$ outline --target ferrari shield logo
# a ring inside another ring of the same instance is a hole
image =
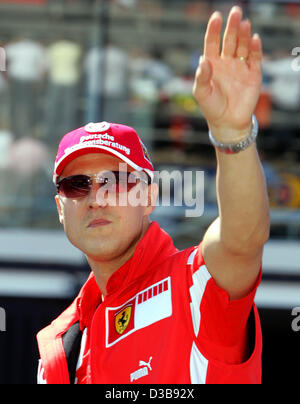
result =
[[[117,333],[121,335],[125,331],[129,324],[132,312],[132,306],[130,305],[121,310],[120,312],[116,314],[115,321],[115,328],[117,332]]]

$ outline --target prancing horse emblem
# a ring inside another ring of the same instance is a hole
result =
[[[121,335],[126,329],[130,321],[132,311],[132,307],[130,306],[128,306],[118,313],[115,318],[115,326],[117,333]]]

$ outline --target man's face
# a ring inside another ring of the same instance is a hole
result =
[[[106,262],[115,260],[125,256],[131,256],[137,243],[141,238],[149,226],[149,215],[154,210],[150,203],[146,206],[133,206],[129,203],[124,206],[113,206],[109,204],[109,198],[99,197],[99,185],[93,182],[93,186],[89,194],[85,197],[73,199],[60,195],[55,196],[60,220],[64,227],[67,236],[72,244],[83,252],[89,258],[101,262]],[[75,159],[66,166],[60,177],[61,179],[71,176],[81,174],[86,175],[97,174],[104,171],[118,171],[121,163],[124,168],[124,163],[116,157],[105,154],[95,153],[82,156]],[[158,189],[153,185],[147,186],[145,183],[143,189],[152,193],[151,195],[154,200]],[[133,171],[132,167],[127,166],[127,172]],[[129,198],[130,193],[126,193],[125,198]]]

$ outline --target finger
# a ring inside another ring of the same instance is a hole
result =
[[[208,24],[205,36],[204,43],[204,55],[208,58],[214,58],[219,57],[220,47],[220,40],[222,25],[222,17],[221,13],[217,12],[214,12],[209,21]]]
[[[240,24],[242,17],[242,10],[236,6],[231,9],[224,34],[222,48],[222,57],[233,57],[236,53],[237,45],[237,41]]]
[[[259,71],[261,70],[262,55],[263,56],[261,39],[260,38],[258,34],[254,34],[250,41],[249,50],[249,55],[248,60],[250,70]]]
[[[249,53],[249,49],[251,38],[251,24],[249,20],[245,20],[240,23],[240,25],[238,37],[238,43],[236,52],[236,56],[239,58],[241,57],[248,58]]]
[[[193,93],[195,97],[198,101],[203,99],[204,98],[211,92],[212,88],[211,82],[212,74],[212,67],[209,61],[209,60],[204,57],[201,57],[199,65],[196,74],[194,86]]]

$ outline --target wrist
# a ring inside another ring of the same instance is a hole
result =
[[[247,138],[251,132],[253,127],[253,121],[249,121],[251,122],[247,125],[241,128],[234,128],[223,126],[216,127],[208,124],[209,130],[209,131],[215,140],[217,142],[227,144],[232,144],[240,142]]]
[[[258,132],[258,123],[255,115],[252,115],[252,122],[250,127],[242,131],[238,132],[239,136],[234,138],[231,130],[231,135],[230,139],[233,140],[223,142],[216,139],[213,133],[209,130],[209,137],[211,142],[216,149],[226,154],[235,154],[241,151],[245,150],[255,142]]]

